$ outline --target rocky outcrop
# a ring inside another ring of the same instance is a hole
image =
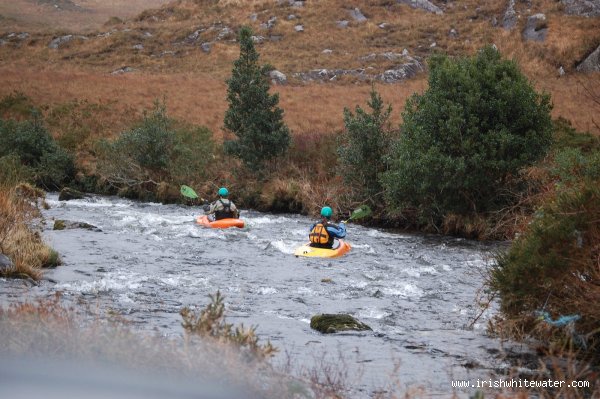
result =
[[[600,0],[559,0],[564,6],[566,14],[575,15],[590,17],[595,17],[600,16]]]
[[[378,74],[368,72],[372,67],[352,69],[316,69],[306,72],[302,72],[294,74],[295,77],[304,81],[334,81],[343,76],[351,76],[363,81],[381,81],[385,83],[394,83],[412,78],[419,73],[425,71],[425,68],[419,59],[409,56],[406,50],[402,53],[395,53],[389,52],[378,54],[372,53],[359,59],[364,62],[391,61],[398,64]]]
[[[71,35],[65,35],[53,39],[49,44],[48,47],[51,49],[58,49],[73,41],[74,40],[87,40],[89,39],[85,36],[77,35],[79,36]]]
[[[1,253],[0,254],[0,274],[5,273],[11,270],[14,266],[12,260],[5,255]]]
[[[587,73],[592,72],[600,72],[600,45],[595,51],[591,53],[588,57],[575,68],[579,72],[583,72]]]
[[[310,327],[322,333],[328,334],[343,331],[362,331],[373,330],[369,326],[346,314],[320,314],[312,317],[310,323]]]
[[[509,0],[506,11],[505,11],[502,22],[502,26],[505,30],[509,30],[513,29],[516,25],[517,21],[517,15],[515,9],[515,0]]]
[[[80,199],[84,198],[84,194],[81,192],[77,190],[71,188],[65,187],[60,192],[58,197],[59,201],[66,201],[76,199]]]
[[[528,17],[526,26],[522,34],[524,40],[528,40],[537,41],[543,42],[547,36],[548,30],[546,19],[544,14],[539,13]]]
[[[431,13],[434,13],[438,15],[443,15],[443,10],[431,2],[427,0],[397,0],[397,3],[406,4],[412,7],[412,8],[421,9]]]

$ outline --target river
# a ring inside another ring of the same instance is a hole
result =
[[[241,216],[246,222],[246,228],[223,230],[204,228],[193,223],[201,208],[138,202],[112,197],[92,196],[82,200],[59,202],[56,194],[48,194],[49,209],[44,211],[45,223],[44,237],[61,255],[64,264],[46,273],[47,280],[16,295],[10,285],[3,284],[0,293],[4,303],[49,297],[60,290],[65,301],[77,307],[86,306],[101,317],[109,313],[121,315],[138,329],[168,336],[183,335],[179,312],[183,306],[204,307],[209,301],[208,295],[220,290],[225,298],[227,320],[232,323],[256,326],[261,342],[269,340],[280,350],[272,361],[277,366],[289,363],[296,369],[318,369],[327,364],[336,364],[348,373],[347,382],[358,396],[371,397],[374,391],[392,384],[398,390],[421,389],[429,395],[452,393],[451,380],[492,379],[496,370],[508,367],[498,353],[502,351],[499,341],[486,336],[486,326],[495,309],[488,310],[470,327],[481,310],[476,301],[492,253],[500,244],[477,242],[458,238],[401,233],[349,224],[347,239],[353,247],[349,254],[338,259],[295,258],[293,250],[305,242],[312,219],[298,215],[276,215],[244,210]],[[320,313],[348,313],[371,326],[373,332],[324,335],[309,328],[310,317]],[[52,231],[53,219],[88,222],[102,231],[78,229]],[[466,397],[474,390],[457,393]]]

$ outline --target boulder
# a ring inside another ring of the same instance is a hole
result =
[[[77,190],[71,188],[65,187],[60,191],[59,198],[58,196],[59,201],[66,201],[76,199],[80,199],[84,198],[84,194],[81,192]]]
[[[595,17],[600,16],[600,0],[559,0],[564,5],[564,9],[566,13],[572,15],[576,15],[588,17]]]
[[[281,72],[277,70],[273,70],[269,72],[269,76],[271,80],[271,82],[275,85],[284,85],[287,83],[287,79],[286,75]]]
[[[369,326],[357,320],[353,317],[347,314],[320,314],[312,317],[310,323],[311,328],[325,334],[334,333],[342,331],[360,331],[373,330]]]
[[[206,42],[204,43],[202,43],[200,47],[202,51],[206,53],[210,53],[212,45],[212,43]]]
[[[524,40],[529,40],[543,42],[547,35],[548,31],[545,14],[539,13],[528,17],[525,29],[523,31],[522,35]]]
[[[88,223],[84,222],[77,222],[57,219],[54,223],[53,230],[57,230],[78,229],[84,229],[92,231],[100,232],[102,230],[97,227]]]
[[[443,10],[431,2],[427,0],[397,0],[397,3],[406,4],[413,8],[425,10],[425,11],[439,15],[443,14]]]
[[[359,8],[355,8],[349,12],[351,16],[355,21],[360,23],[368,21],[367,20],[367,18],[362,13]]]
[[[111,72],[112,75],[119,75],[125,73],[133,72],[136,69],[126,66],[125,66]]]
[[[144,46],[141,44],[135,44],[133,47],[134,50],[136,50],[140,51],[144,49]]]
[[[5,255],[1,253],[0,254],[0,273],[6,272],[13,268],[14,266],[12,260]]]
[[[349,23],[350,22],[346,20],[342,20],[340,21],[336,21],[336,24],[338,28],[342,28],[343,29],[348,27]]]
[[[600,72],[600,45],[595,51],[591,53],[588,57],[575,68],[579,72],[583,72],[587,73],[592,72]]]
[[[302,25],[296,25],[294,28],[296,32],[304,32],[304,26]]]

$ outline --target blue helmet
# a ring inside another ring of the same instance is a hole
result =
[[[222,187],[218,190],[218,195],[222,197],[227,197],[229,193],[227,189],[228,188]]]
[[[332,218],[331,217],[333,213],[332,209],[328,206],[326,206],[321,209],[321,216],[328,218]]]

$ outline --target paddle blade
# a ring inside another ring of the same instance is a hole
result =
[[[355,220],[363,218],[369,216],[372,212],[371,208],[367,205],[363,205],[353,211],[351,215],[349,220]]]
[[[197,199],[198,197],[194,190],[190,187],[185,185],[182,185],[180,190],[182,195],[185,197],[192,199]]]

